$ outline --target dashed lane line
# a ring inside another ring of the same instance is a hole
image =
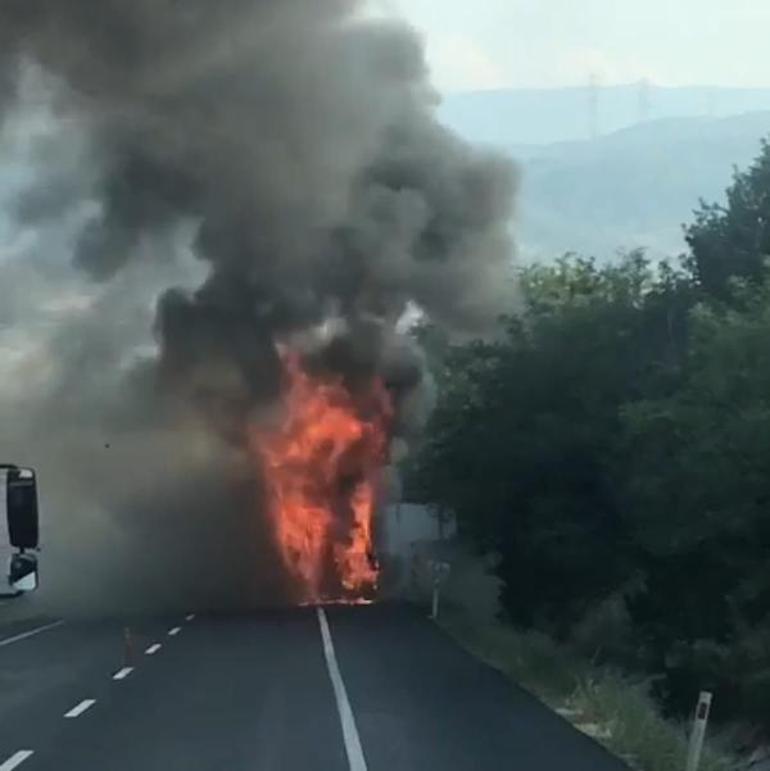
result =
[[[64,714],[64,718],[76,718],[81,715],[96,703],[96,699],[85,699]]]
[[[168,636],[174,636],[178,635],[182,628],[177,626],[173,628],[168,631]]]
[[[161,649],[162,644],[158,643],[154,643],[147,648],[145,652],[146,655],[154,655],[157,651]]]
[[[16,768],[35,753],[31,750],[19,750],[11,756],[0,765],[0,771],[11,771]]]
[[[113,680],[123,680],[133,671],[134,667],[124,667],[115,673],[112,677]]]

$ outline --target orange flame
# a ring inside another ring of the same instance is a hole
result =
[[[339,601],[358,602],[370,600],[377,587],[378,569],[374,556],[372,523],[376,502],[376,477],[386,458],[390,418],[392,414],[390,398],[383,384],[375,378],[355,399],[339,378],[313,377],[303,370],[298,356],[288,355],[284,360],[288,384],[285,400],[285,419],[278,430],[257,436],[257,445],[263,459],[270,507],[278,544],[284,563],[300,585],[303,602]]]

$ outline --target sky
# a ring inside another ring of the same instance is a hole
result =
[[[378,0],[382,11],[407,17],[424,35],[435,84],[443,92],[514,87],[555,87],[587,84],[592,74],[603,85],[637,82],[646,79],[659,86],[700,85],[770,87],[770,59],[767,40],[770,29],[770,2],[766,0],[475,0]]]

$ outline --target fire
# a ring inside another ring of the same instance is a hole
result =
[[[378,472],[386,460],[389,422],[392,412],[390,398],[382,382],[375,378],[354,397],[339,378],[312,376],[303,369],[298,355],[287,355],[284,359],[287,382],[284,419],[279,429],[257,436],[257,445],[264,462],[269,504],[275,527],[277,542],[285,565],[301,587],[304,602],[338,601],[359,602],[371,599],[377,587],[378,572],[373,545],[373,518],[376,504]]]

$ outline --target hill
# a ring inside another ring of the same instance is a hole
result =
[[[557,142],[587,139],[592,135],[591,103],[593,98],[589,87],[547,89],[514,89],[451,94],[445,98],[440,108],[441,119],[461,134],[474,140],[499,146],[526,144],[542,145]],[[727,117],[750,112],[770,110],[770,89],[719,88],[710,86],[667,88],[651,85],[631,84],[596,89],[596,125],[599,134],[609,134],[643,121],[687,117]]]
[[[699,199],[722,201],[734,167],[746,167],[758,153],[760,138],[770,134],[770,110],[722,119],[696,118],[668,119],[641,124],[591,141],[560,143],[538,148],[513,148],[512,154],[519,159],[522,171],[518,237],[524,256],[546,258],[572,250],[607,259],[619,249],[646,248],[655,257],[677,254],[685,248],[680,225],[691,220]]]

